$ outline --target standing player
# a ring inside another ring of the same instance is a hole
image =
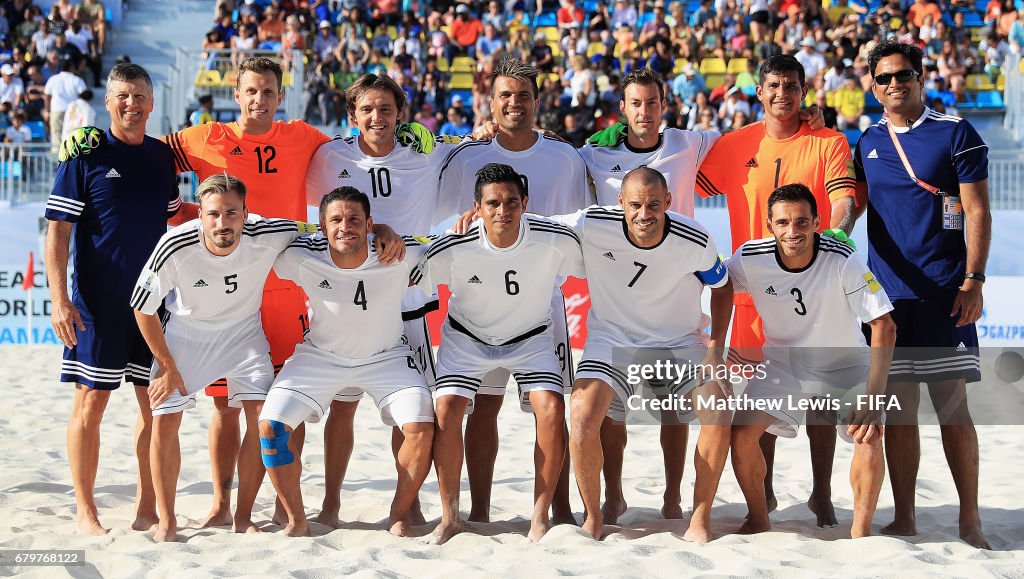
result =
[[[802,183],[811,189],[819,207],[829,208],[830,229],[824,233],[844,239],[852,230],[855,221],[854,210],[855,178],[850,174],[851,153],[844,135],[829,129],[811,129],[799,120],[799,107],[806,93],[803,66],[790,55],[769,57],[761,65],[756,93],[764,108],[764,120],[724,135],[701,166],[697,179],[697,192],[704,197],[722,195],[727,197],[733,252],[745,241],[767,237],[765,209],[768,194],[782,184]],[[814,486],[807,506],[816,514],[818,527],[838,525],[831,500],[830,480],[836,440],[835,417],[832,413],[820,413],[809,418],[808,434],[810,441]],[[757,364],[762,359],[760,348],[764,340],[760,318],[749,295],[736,295],[728,361],[738,364]],[[775,438],[768,433],[762,444],[768,466],[765,484],[769,510],[774,510],[777,502],[771,485]]]
[[[857,179],[866,184],[868,219],[869,263],[894,300],[894,317],[900,329],[896,355],[888,389],[900,399],[901,411],[891,414],[885,440],[895,504],[895,520],[881,532],[895,535],[916,535],[915,488],[920,456],[920,443],[916,415],[920,399],[920,382],[925,382],[939,418],[944,450],[960,498],[960,538],[977,548],[991,548],[983,535],[978,507],[978,440],[966,398],[966,383],[980,380],[976,323],[983,306],[982,286],[991,237],[987,174],[987,146],[968,121],[935,112],[922,104],[922,53],[916,47],[892,42],[880,44],[869,56],[874,94],[885,107],[887,117],[867,130],[858,144],[856,157]]]
[[[135,392],[140,409],[135,435],[139,473],[135,519],[131,528],[145,531],[158,522],[150,468],[149,453],[152,418],[146,389],[152,356],[134,322],[129,302],[135,280],[166,227],[167,217],[177,212],[181,202],[175,182],[172,152],[164,144],[145,135],[146,124],[153,107],[152,82],[147,72],[136,64],[115,65],[108,78],[105,104],[112,120],[109,131],[96,136],[104,148],[92,156],[61,163],[44,213],[49,222],[46,243],[46,267],[53,309],[52,320],[55,332],[65,346],[60,381],[76,384],[74,404],[68,427],[68,454],[75,489],[78,533],[100,536],[108,531],[100,524],[93,494],[99,459],[100,425],[111,391],[118,388],[123,377],[137,386]],[[66,287],[69,245],[73,230],[76,247],[71,297]]]
[[[607,415],[625,423],[625,406],[634,389],[615,353],[628,349],[668,350],[675,360],[700,360],[714,368],[724,368],[724,344],[732,309],[732,287],[713,240],[702,226],[688,217],[666,211],[673,201],[662,173],[644,166],[625,175],[618,208],[594,206],[560,221],[571,226],[581,238],[587,277],[593,304],[587,319],[588,338],[571,397],[571,429],[570,450],[587,517],[583,527],[596,539],[601,539],[603,518],[600,502],[600,477],[603,461],[601,431]],[[703,542],[710,541],[710,510],[728,453],[731,414],[709,409],[696,410],[702,425],[696,453],[697,480],[694,492],[694,512],[685,539]],[[671,388],[671,397],[728,395],[713,379],[699,385],[694,377]],[[711,287],[712,333],[709,341],[703,331],[707,320],[702,312],[700,296],[705,286]]]
[[[438,143],[437,149],[428,156],[399,143],[394,135],[399,116],[405,107],[406,93],[388,76],[368,74],[356,80],[345,92],[349,118],[359,130],[359,136],[333,140],[320,147],[310,162],[306,183],[307,204],[318,205],[324,193],[344,185],[370,193],[377,222],[408,232],[427,232],[438,222],[450,215],[439,210],[454,204],[439,202],[437,189],[429,186],[436,182],[445,153],[453,147]],[[340,398],[332,404],[325,431],[326,493],[318,522],[337,528],[341,485],[353,445],[353,418],[359,399]],[[436,295],[428,295],[417,287],[410,287],[403,302],[403,318],[407,337],[415,359],[429,386],[434,384],[434,359],[425,315],[439,308]],[[395,428],[392,449],[397,453],[401,445],[401,429]],[[415,519],[422,524],[418,499],[413,509]]]
[[[490,163],[508,164],[521,175],[532,202],[531,211],[540,215],[569,214],[590,205],[593,199],[589,189],[586,167],[578,152],[568,143],[539,134],[533,128],[537,112],[537,70],[515,58],[505,57],[494,67],[490,106],[498,131],[493,140],[465,142],[448,155],[441,170],[439,185],[442,199],[455,201],[456,205],[442,208],[450,214],[471,208],[469,193],[480,169]],[[489,522],[490,497],[494,465],[498,449],[497,419],[509,374],[502,369],[485,377],[472,411],[466,425],[466,460],[472,498],[470,521]],[[563,295],[556,284],[551,303],[555,343],[566,390],[572,385],[572,363]],[[575,523],[569,502],[569,470],[567,462],[553,504],[553,524]]]
[[[773,237],[744,243],[729,261],[729,274],[739,290],[749,293],[764,321],[766,361],[764,375],[753,378],[744,392],[745,398],[787,401],[834,393],[841,395],[867,382],[867,396],[884,395],[897,329],[888,312],[893,310],[886,293],[870,271],[853,256],[854,250],[840,242],[815,233],[820,227],[815,196],[804,184],[790,184],[774,190],[767,201],[767,228]],[[732,460],[750,515],[738,532],[746,534],[771,530],[764,490],[765,462],[757,443],[768,428],[784,436],[795,437],[801,419],[785,401],[780,408],[767,412],[743,410],[737,413],[732,436]],[[851,533],[853,538],[868,536],[884,474],[881,413],[860,402],[851,408],[846,433],[855,444],[849,479],[854,492],[854,517]],[[862,320],[872,328],[870,352],[861,330]]]
[[[309,535],[299,484],[300,465],[294,461],[299,447],[289,438],[296,427],[305,420],[322,418],[338,395],[357,399],[366,391],[377,405],[384,423],[403,429],[403,441],[397,456],[398,484],[389,519],[391,533],[402,536],[410,534],[410,514],[419,489],[429,471],[434,428],[434,416],[430,392],[403,336],[402,305],[412,270],[426,249],[409,237],[410,251],[399,265],[383,266],[377,253],[370,250],[367,237],[372,225],[368,196],[351,187],[339,187],[323,197],[320,206],[320,233],[298,239],[279,257],[275,267],[282,278],[294,280],[308,292],[313,315],[307,341],[299,344],[275,382],[259,420],[264,462],[288,514],[287,536]],[[364,331],[337,331],[347,327]]]
[[[443,341],[439,351],[435,394],[438,430],[434,457],[441,491],[442,519],[432,536],[434,543],[443,543],[461,530],[459,500],[463,450],[462,421],[467,407],[480,391],[483,377],[496,368],[506,368],[517,380],[521,400],[530,400],[537,424],[535,501],[528,538],[536,543],[551,526],[548,514],[565,456],[565,408],[561,367],[555,352],[552,328],[551,294],[565,276],[583,276],[583,266],[579,240],[572,230],[551,220],[524,213],[529,198],[524,180],[510,165],[488,164],[478,171],[474,194],[474,208],[482,218],[466,234],[448,234],[433,243],[422,264],[422,272],[432,287],[444,283],[450,288],[449,315],[442,328]]]
[[[139,277],[131,302],[139,328],[156,359],[151,375],[149,398],[153,411],[152,459],[160,518],[155,541],[176,541],[175,492],[181,461],[178,433],[184,410],[195,406],[195,393],[220,376],[227,376],[229,405],[245,409],[247,428],[238,460],[239,478],[238,505],[234,518],[234,532],[258,532],[250,514],[264,474],[258,451],[257,418],[274,376],[268,345],[259,320],[259,306],[267,276],[277,257],[308,225],[287,220],[250,217],[245,204],[246,192],[244,184],[234,177],[216,174],[202,182],[195,193],[200,206],[200,218],[174,228],[163,236]],[[165,298],[173,290],[173,297],[167,304],[167,317],[162,320],[157,313]]]

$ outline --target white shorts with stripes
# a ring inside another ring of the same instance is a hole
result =
[[[672,361],[678,365],[690,360],[697,365],[702,362],[708,349],[702,345],[690,345],[671,348],[641,348],[619,346],[622,340],[611,339],[600,333],[589,333],[581,360],[576,370],[576,379],[598,379],[609,385],[615,394],[606,415],[617,423],[624,423],[628,414],[629,397],[637,395],[662,398],[670,396],[678,398],[687,396],[699,384],[693,372],[688,372],[686,377],[677,381],[640,380],[635,376],[630,384],[629,365],[653,364],[658,361]],[[679,410],[675,413],[675,422],[688,423],[696,419],[696,414],[687,410]],[[632,359],[621,359],[628,354]],[[672,418],[664,417],[662,423]]]
[[[413,359],[423,376],[428,387],[432,389],[436,380],[436,369],[429,329],[425,315],[418,318],[404,321],[405,338],[413,354]],[[335,400],[341,402],[357,402],[361,400],[363,392],[347,391],[336,395]]]
[[[556,288],[552,296],[551,309],[551,328],[553,336],[554,350],[559,363],[559,372],[562,376],[563,384],[563,392],[566,396],[570,395],[574,378],[572,352],[569,336],[564,297],[560,288]],[[478,394],[503,396],[505,392],[510,373],[505,368],[499,368],[488,373],[484,376]],[[521,404],[525,404],[524,410],[528,410],[529,403],[520,399]]]
[[[435,398],[450,395],[460,396],[473,400],[480,390],[482,377],[497,368],[511,374],[516,379],[521,406],[525,412],[529,410],[523,403],[533,390],[545,390],[563,393],[563,378],[560,365],[553,346],[554,338],[550,327],[538,334],[517,343],[499,346],[488,345],[452,328],[447,320],[442,327],[442,343],[438,351],[437,369],[438,377],[434,392]]]
[[[423,377],[413,359],[411,352],[405,344],[366,360],[355,360],[342,358],[329,351],[319,349],[307,342],[297,344],[295,354],[287,360],[269,392],[261,419],[278,420],[295,429],[301,421],[318,422],[329,409],[338,394],[356,400],[365,392],[373,399],[385,424],[399,427],[412,422],[434,422],[432,398]]]
[[[209,384],[222,377],[227,378],[228,406],[240,407],[245,400],[264,400],[274,378],[273,366],[269,353],[269,346],[258,315],[252,316],[238,323],[224,328],[213,330],[197,328],[194,324],[183,323],[172,314],[164,329],[164,336],[171,354],[185,385],[187,395],[175,392],[158,407],[152,410],[154,415],[181,412],[196,405],[196,393],[201,391]],[[154,378],[159,370],[159,364],[154,360],[150,380]]]
[[[766,431],[777,436],[788,438],[796,437],[806,414],[795,406],[798,402],[827,396],[841,397],[848,400],[864,392],[869,366],[856,366],[832,370],[819,370],[807,368],[795,369],[790,365],[768,357],[764,366],[766,375],[763,379],[753,378],[741,394],[751,399],[781,401],[781,406],[771,408],[765,412],[777,420]],[[839,435],[848,442],[852,442],[845,425],[840,424],[837,428]],[[843,405],[839,413],[841,419],[848,414],[848,406]]]

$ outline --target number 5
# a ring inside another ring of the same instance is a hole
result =
[[[238,288],[238,284],[235,280],[238,274],[233,274],[224,277],[224,282],[230,289],[225,290],[225,293],[228,294],[234,293]]]

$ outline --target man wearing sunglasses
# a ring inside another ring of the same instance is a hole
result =
[[[981,379],[975,323],[982,313],[982,287],[991,234],[987,176],[987,146],[967,120],[938,113],[923,104],[922,52],[915,46],[886,41],[870,51],[869,62],[874,94],[885,107],[886,117],[868,129],[857,144],[855,156],[859,201],[867,201],[868,220],[869,266],[894,303],[893,318],[898,328],[896,348],[886,391],[898,399],[901,410],[888,412],[885,446],[895,503],[895,521],[882,529],[882,534],[915,536],[915,486],[920,458],[919,430],[916,422],[921,382],[926,383],[941,426],[943,447],[960,499],[959,529],[962,540],[978,548],[991,548],[983,535],[978,509],[979,444],[966,399],[966,383]]]

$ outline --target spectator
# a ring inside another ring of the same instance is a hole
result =
[[[638,18],[637,12],[632,2],[627,5],[626,0],[616,0],[612,14],[611,29],[616,30],[621,27],[632,28],[636,26]]]
[[[567,60],[573,55],[577,54],[586,55],[588,51],[589,42],[581,32],[581,26],[577,23],[573,22],[566,26],[567,33],[560,41],[562,52],[565,56]]]
[[[598,2],[597,9],[590,17],[586,25],[587,34],[586,36],[589,43],[593,43],[600,42],[603,34],[607,38],[611,29],[611,17],[608,11],[608,5],[604,2]]]
[[[733,130],[739,128],[731,126],[737,112],[744,112],[745,119],[749,119],[751,115],[751,109],[749,104],[745,99],[738,87],[734,86],[727,91],[726,96],[719,108],[718,116],[721,127],[725,130]]]
[[[506,17],[500,3],[496,0],[490,0],[487,4],[487,11],[481,19],[486,29],[486,25],[491,25],[494,29],[500,33],[504,33],[506,28]]]
[[[203,95],[198,98],[199,107],[189,116],[188,121],[188,126],[194,126],[214,122],[213,111],[213,107],[214,103],[212,95]]]
[[[25,89],[23,81],[15,75],[14,67],[10,64],[3,64],[0,68],[0,103],[9,103],[13,109],[18,109],[21,105],[25,97]]]
[[[51,143],[51,151],[55,154],[62,139],[62,130],[64,119],[64,114],[69,107],[87,87],[83,80],[72,72],[74,65],[70,59],[61,59],[61,72],[50,78],[45,84],[46,108],[49,114],[49,119]]]
[[[706,92],[706,86],[703,78],[696,70],[692,64],[687,64],[684,68],[682,75],[677,76],[672,85],[673,93],[683,107],[689,107],[695,104],[697,94]]]
[[[692,130],[699,131],[716,131],[720,130],[717,120],[717,115],[711,107],[700,110],[698,122]]]
[[[94,78],[94,87],[102,87],[102,58],[98,51],[97,45],[91,32],[87,29],[76,19],[71,21],[69,29],[65,34],[66,41],[77,48],[83,56],[84,62],[91,72]]]
[[[86,89],[79,96],[76,100],[69,105],[65,113],[62,129],[62,141],[66,138],[75,130],[82,127],[95,125],[96,119],[96,112],[91,103],[93,96],[93,91]]]
[[[439,28],[435,27],[430,29],[428,36],[429,40],[429,45],[427,50],[428,56],[435,58],[446,58],[447,50],[449,39],[446,33]]]
[[[371,51],[369,45],[364,37],[356,35],[357,27],[353,26],[348,27],[342,26],[343,33],[340,42],[335,51],[335,57],[338,62],[345,62],[345,55],[351,52],[355,53],[358,61],[364,64],[368,61]]]
[[[547,38],[543,32],[538,31],[535,35],[535,43],[530,52],[530,56],[529,60],[534,67],[543,72],[552,72],[554,65],[554,57],[552,49],[547,44]]]
[[[580,125],[576,115],[570,112],[566,114],[563,120],[563,125],[557,133],[559,137],[575,146],[573,147],[580,148],[585,144],[588,134]]]
[[[81,51],[75,46],[67,42],[66,36],[62,33],[55,36],[56,42],[54,48],[61,60],[70,60],[72,63],[72,71],[77,74],[80,74],[84,64],[85,58]]]
[[[249,51],[256,50],[257,30],[252,24],[242,24],[238,30],[238,34],[232,37],[230,41],[232,69],[237,69],[242,60],[252,55]]]
[[[779,45],[784,53],[791,53],[798,50],[800,41],[806,36],[805,26],[803,22],[800,18],[800,10],[799,6],[790,5],[786,12],[786,18],[778,27],[775,32],[774,40],[775,44]]]
[[[865,100],[865,94],[854,75],[848,75],[842,87],[836,91],[833,100],[833,104],[837,112],[837,125],[839,129],[844,131],[849,128],[857,128],[863,133],[871,124],[870,118],[864,114]]]
[[[42,58],[55,48],[56,41],[55,36],[50,30],[47,21],[41,21],[38,25],[38,29],[31,37],[31,42],[33,53],[33,58]]]
[[[77,7],[69,0],[57,0],[53,7],[54,7],[65,22],[70,22],[77,18]]]
[[[484,60],[493,61],[494,57],[504,51],[505,46],[503,41],[498,35],[498,29],[491,24],[485,24],[483,30],[483,35],[477,40],[476,47],[476,54],[479,59]]]
[[[474,116],[472,112],[464,108],[464,104],[463,97],[459,94],[454,94],[451,99],[451,107],[455,109],[467,125],[473,125]]]
[[[645,47],[653,43],[654,39],[659,33],[659,29],[663,27],[667,30],[669,27],[666,21],[665,5],[664,0],[656,0],[653,9],[654,18],[642,26],[640,31],[638,40],[639,44]],[[703,0],[702,8],[709,5],[708,0]]]
[[[570,106],[574,108],[581,107],[587,109],[592,109],[596,106],[597,89],[593,73],[589,68],[589,64],[586,58],[581,55],[577,55],[572,58],[572,73],[569,85],[572,98]]]
[[[452,42],[447,46],[446,57],[450,64],[456,55],[464,54],[475,59],[476,43],[483,31],[483,26],[480,20],[473,17],[468,6],[460,3],[456,9],[456,18],[451,25]]]
[[[78,19],[93,35],[96,39],[97,45],[97,51],[99,55],[103,54],[106,44],[106,21],[105,8],[102,2],[98,0],[85,0],[78,6]]]
[[[466,124],[466,120],[458,109],[454,106],[447,109],[447,121],[443,124],[438,132],[439,135],[450,136],[461,136],[472,132],[472,128]]]
[[[292,51],[304,51],[307,45],[307,41],[305,37],[305,33],[302,29],[298,17],[293,14],[287,17],[285,21],[285,31],[282,36],[280,51],[280,59],[285,70],[288,70],[291,62]]]
[[[931,15],[934,22],[942,19],[942,11],[937,5],[927,0],[914,0],[913,4],[908,8],[906,14],[907,20],[911,22],[916,26],[920,28],[924,26],[926,16]]]
[[[827,70],[824,75],[824,85],[823,87],[826,92],[832,92],[839,89],[844,83],[845,79],[848,74],[853,74],[847,69],[852,66],[853,62],[849,59],[843,60],[837,58],[834,62],[832,67]]]
[[[60,56],[55,49],[52,49],[46,53],[46,58],[41,68],[42,77],[44,83],[49,81],[50,78],[60,73],[62,69]]]
[[[395,52],[392,58],[391,65],[411,79],[418,79],[419,69],[417,61],[406,51],[406,43],[404,39],[398,38],[394,43],[394,48]]]
[[[414,118],[414,121],[420,123],[433,133],[437,134],[439,125],[437,116],[434,113],[433,105],[429,103],[423,103],[419,112],[417,112]]]
[[[25,87],[25,97],[23,101],[23,108],[29,121],[36,121],[41,120],[48,123],[48,114],[45,109],[45,83],[39,65],[29,65],[27,68],[27,83]]]
[[[699,122],[701,113],[706,109],[711,110],[717,120],[717,112],[711,107],[706,93],[697,93],[695,101],[692,106],[685,106],[682,110],[686,117],[682,127],[694,131],[696,126]]]
[[[281,44],[285,31],[285,23],[281,16],[280,11],[275,5],[271,4],[265,11],[265,18],[259,23],[257,33],[260,49],[274,51],[276,52],[281,50]]]
[[[1018,13],[1015,6],[1014,0],[1003,0],[1001,13],[997,21],[995,31],[1001,39],[1005,39],[1009,36],[1013,23],[1018,20]]]
[[[432,112],[444,110],[447,94],[440,81],[436,73],[429,72],[425,72],[422,79],[421,84],[417,92],[417,97],[414,107],[423,111],[425,105],[429,105]]]
[[[580,28],[583,26],[584,11],[576,6],[575,0],[561,0],[559,9],[556,14],[556,23],[560,31],[565,31],[570,25],[575,24]]]
[[[824,91],[819,91],[815,97],[815,104],[821,112],[826,128],[836,130],[838,122],[838,113],[828,102],[828,94]]]
[[[726,95],[731,89],[735,87],[735,75],[731,74],[726,74],[723,78],[722,83],[710,91],[709,100],[712,105],[716,107],[720,106],[726,99]]]
[[[939,73],[949,84],[950,89],[957,97],[958,102],[962,102],[964,95],[965,77],[967,70],[966,62],[961,56],[956,45],[950,41],[945,41],[943,45],[942,53],[937,62],[937,69]]]
[[[6,127],[3,142],[14,143],[28,142],[32,140],[32,132],[26,124],[26,115],[24,111],[18,110],[11,115],[11,125]]]
[[[1008,40],[1009,40],[1010,50],[1013,54],[1019,55],[1024,54],[1024,23],[1018,19],[1012,24]]]
[[[815,41],[813,37],[807,36],[800,41],[800,49],[794,56],[804,68],[806,78],[813,78],[818,75],[819,71],[823,71],[827,68],[827,64],[823,55],[817,50]]]
[[[58,5],[53,5],[46,19],[49,31],[55,35],[65,32],[68,27],[68,23],[61,17]]]
[[[746,126],[749,122],[749,114],[741,109],[736,109],[729,120],[728,130],[736,130]]]
[[[418,34],[416,34],[408,27],[402,26],[398,31],[398,40],[404,41],[406,52],[418,62],[422,62],[423,56],[422,44]]]

